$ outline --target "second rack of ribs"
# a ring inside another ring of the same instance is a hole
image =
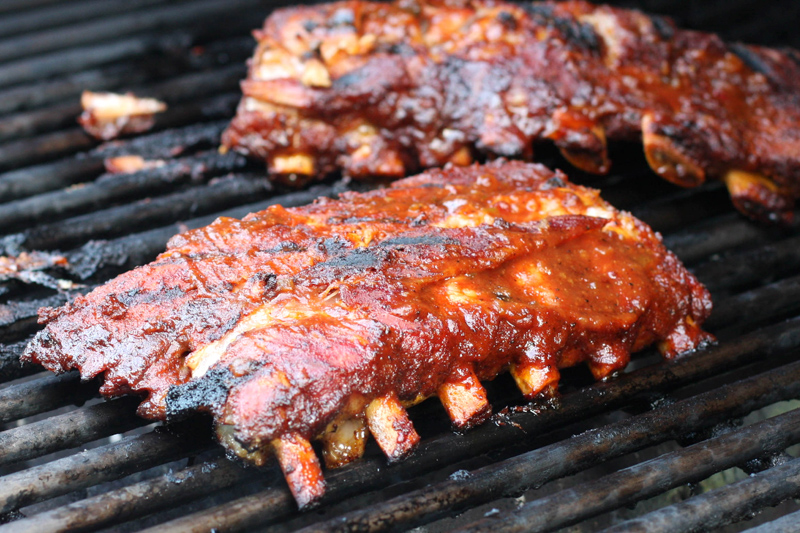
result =
[[[419,440],[404,407],[438,395],[456,427],[465,428],[484,421],[491,411],[481,382],[509,369],[526,398],[555,392],[561,368],[586,361],[597,379],[624,368],[632,352],[656,342],[666,358],[693,348],[709,338],[699,327],[710,311],[709,295],[646,225],[604,203],[595,191],[567,183],[565,176],[537,165],[502,161],[493,164],[429,172],[375,192],[345,195],[341,200],[320,200],[308,207],[287,209],[277,206],[239,220],[223,218],[206,227],[175,236],[157,261],[124,274],[65,307],[40,311],[47,326],[30,345],[24,357],[59,372],[78,367],[85,379],[104,373],[103,395],[137,393],[146,396],[139,413],[155,420],[197,409],[213,413],[221,441],[236,453],[259,464],[274,451],[301,506],[320,498],[324,488],[320,466],[308,440],[321,437],[327,466],[338,466],[361,456],[369,432],[391,461],[408,455]]]
[[[658,175],[683,186],[696,186],[709,178],[724,179],[735,205],[752,218],[787,221],[800,191],[800,52],[725,43],[715,35],[677,29],[669,20],[632,11],[578,2],[515,3],[489,0],[398,0],[392,3],[352,1],[277,10],[257,34],[259,44],[242,87],[244,95],[236,116],[222,140],[227,146],[267,161],[272,173],[303,180],[341,170],[354,177],[385,176],[394,178],[449,162],[462,165],[486,154],[531,159],[534,141],[552,140],[572,164],[588,172],[603,173],[609,170],[606,140],[643,140],[647,160]]]

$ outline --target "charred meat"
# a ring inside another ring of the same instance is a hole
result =
[[[150,130],[155,125],[155,114],[166,111],[167,107],[165,103],[152,98],[143,98],[137,97],[131,93],[121,94],[84,91],[81,98],[81,103],[84,110],[77,121],[83,126],[85,131],[97,139],[106,141],[117,138],[121,135],[140,133]]]
[[[16,255],[6,255],[0,256],[0,282],[14,280],[28,284],[37,284],[62,291],[78,288],[81,286],[69,280],[57,278],[47,271],[58,270],[65,270],[69,268],[69,263],[66,257],[56,253],[41,251],[33,251],[29,252],[21,252]]]
[[[499,161],[489,164],[432,171],[394,183],[390,188],[289,209],[276,206],[240,220],[221,218],[209,226],[176,236],[156,261],[122,275],[62,308],[40,310],[41,322],[47,325],[28,346],[23,358],[59,372],[77,368],[85,379],[104,374],[103,395],[142,394],[141,415],[160,420],[199,410],[214,415],[220,440],[233,452],[260,465],[274,452],[301,507],[317,499],[325,492],[320,465],[309,441],[321,437],[325,462],[331,468],[358,458],[370,433],[390,460],[399,460],[411,452],[419,440],[405,407],[437,395],[456,427],[466,428],[484,421],[491,411],[481,382],[509,370],[526,398],[556,393],[560,369],[585,362],[598,380],[625,367],[632,353],[654,343],[668,359],[712,338],[699,328],[712,309],[708,293],[645,224],[603,202],[596,191],[568,183],[564,175],[533,164]]]
[[[271,172],[298,182],[340,170],[354,177],[401,177],[416,170],[448,163],[468,164],[477,156],[533,157],[533,141],[552,140],[575,167],[598,174],[609,171],[606,140],[643,140],[646,157],[654,171],[671,182],[690,188],[711,178],[724,180],[738,209],[756,219],[787,221],[800,191],[800,52],[726,43],[715,35],[677,29],[671,21],[637,12],[575,1],[515,4],[491,0],[396,0],[393,4],[352,1],[277,10],[257,33],[258,45],[243,87],[244,98],[222,142],[228,147],[267,161]]]

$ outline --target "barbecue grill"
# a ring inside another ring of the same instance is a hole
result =
[[[774,229],[750,223],[734,211],[719,183],[684,191],[658,179],[646,166],[639,146],[612,146],[615,170],[602,178],[581,175],[545,147],[537,152],[546,164],[567,169],[573,181],[602,189],[604,198],[649,223],[713,293],[716,308],[706,328],[718,336],[720,343],[672,363],[662,363],[654,351],[637,354],[625,374],[594,384],[585,368],[565,369],[559,400],[526,405],[506,375],[487,387],[496,413],[491,421],[462,435],[452,434],[444,410],[434,401],[409,409],[423,443],[414,455],[399,465],[389,466],[373,442],[362,460],[326,474],[328,490],[319,509],[299,513],[276,465],[258,469],[227,459],[211,435],[209,419],[198,417],[170,425],[152,424],[135,416],[135,398],[99,399],[96,382],[82,384],[75,372],[56,377],[35,366],[20,366],[18,356],[36,329],[37,307],[56,306],[123,271],[152,260],[176,232],[207,224],[220,215],[240,217],[275,203],[292,206],[361,186],[337,179],[294,192],[269,183],[262,168],[235,154],[218,153],[219,136],[234,110],[253,41],[248,35],[276,5],[257,0],[78,0],[6,0],[0,4],[0,243],[4,256],[32,250],[61,252],[70,266],[34,273],[28,281],[0,276],[0,531],[101,530],[128,531],[352,530],[509,531],[595,531],[786,530],[800,525],[800,460],[795,446],[800,442],[800,244],[800,225]],[[727,38],[772,45],[800,45],[794,25],[800,6],[795,0],[773,2],[753,19],[753,1],[676,2],[653,0],[635,5],[674,16],[684,26],[720,32]],[[150,133],[99,145],[74,124],[82,89],[126,91],[162,99],[170,105]],[[104,158],[135,154],[164,164],[129,174],[104,173]],[[60,292],[52,288],[60,277],[78,285]]]

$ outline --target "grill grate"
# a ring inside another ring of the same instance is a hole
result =
[[[544,530],[674,531],[722,529],[737,532],[762,522],[756,533],[799,521],[800,467],[796,449],[800,437],[800,361],[800,224],[781,230],[753,225],[733,212],[723,187],[713,183],[695,190],[680,190],[654,177],[644,163],[639,146],[615,146],[615,173],[600,179],[568,170],[574,181],[601,188],[606,199],[651,224],[715,295],[715,311],[707,325],[721,344],[667,365],[652,351],[637,355],[626,373],[610,382],[592,383],[584,369],[565,370],[559,402],[524,406],[508,375],[489,385],[496,421],[455,436],[440,405],[427,401],[409,411],[424,441],[413,457],[390,467],[372,443],[363,460],[327,474],[328,490],[319,511],[299,513],[276,465],[259,470],[226,459],[211,437],[208,420],[200,417],[168,426],[150,424],[134,415],[136,399],[100,400],[96,382],[81,383],[76,372],[55,376],[18,364],[19,354],[36,328],[36,308],[63,304],[71,296],[11,279],[0,283],[0,531],[233,531],[262,529],[272,531],[401,530],[423,525],[426,531]],[[54,274],[82,283],[84,292],[123,271],[152,260],[178,231],[206,225],[219,215],[238,217],[276,203],[293,207],[355,187],[346,181],[333,181],[293,192],[268,183],[262,169],[233,154],[220,155],[215,147],[239,97],[237,86],[254,43],[247,35],[275,5],[259,0],[214,1],[118,0],[8,0],[0,5],[0,252],[13,255],[22,250],[61,250],[71,266]],[[702,2],[647,0],[636,5],[676,16],[681,23],[756,42],[799,45],[793,26],[796,2],[777,1],[760,17],[743,16],[754,4],[748,0]],[[133,91],[166,100],[170,110],[157,118],[154,132],[99,146],[74,124],[82,89]],[[103,158],[132,154],[165,161],[165,165],[129,174],[104,174]],[[703,488],[732,468],[752,474],[705,493]],[[679,502],[672,500],[688,483],[702,493]],[[544,146],[539,152],[551,166],[567,166]]]

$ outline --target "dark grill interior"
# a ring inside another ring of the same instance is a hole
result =
[[[32,273],[28,283],[0,274],[0,523],[0,531],[145,530],[171,531],[402,530],[425,524],[423,530],[590,531],[611,527],[613,531],[746,530],[767,531],[800,523],[800,459],[795,459],[800,434],[800,280],[800,230],[758,227],[734,212],[721,185],[683,191],[657,179],[645,165],[639,146],[613,146],[614,172],[602,178],[581,175],[543,146],[544,162],[565,169],[574,181],[601,188],[605,199],[649,222],[713,292],[716,307],[707,327],[721,339],[719,345],[667,365],[652,350],[636,355],[626,375],[595,385],[584,368],[566,370],[560,401],[526,406],[507,375],[488,386],[496,414],[493,421],[463,435],[451,434],[445,412],[432,400],[410,410],[423,441],[419,450],[402,464],[390,467],[371,443],[364,460],[327,474],[328,492],[320,509],[299,514],[276,465],[259,470],[225,459],[204,417],[158,428],[135,416],[136,399],[99,400],[96,382],[82,384],[75,372],[56,377],[36,367],[20,367],[17,357],[36,328],[36,308],[58,305],[123,271],[153,259],[175,232],[207,224],[219,215],[240,217],[274,203],[297,205],[353,187],[345,181],[332,181],[297,192],[270,185],[261,168],[236,155],[217,153],[219,136],[232,114],[253,42],[248,35],[274,6],[255,0],[168,2],[164,0],[5,0],[0,6],[0,222],[2,254],[60,250],[70,266]],[[754,1],[672,2],[653,0],[636,5],[674,16],[684,25],[721,32],[726,37],[774,45],[798,44],[795,23],[800,6],[796,1],[769,3],[753,18]],[[149,133],[100,146],[75,125],[81,90],[133,91],[165,100],[170,106]],[[129,174],[103,174],[103,158],[130,154],[167,161],[162,167]],[[66,292],[56,292],[57,279],[71,280],[81,286]]]

